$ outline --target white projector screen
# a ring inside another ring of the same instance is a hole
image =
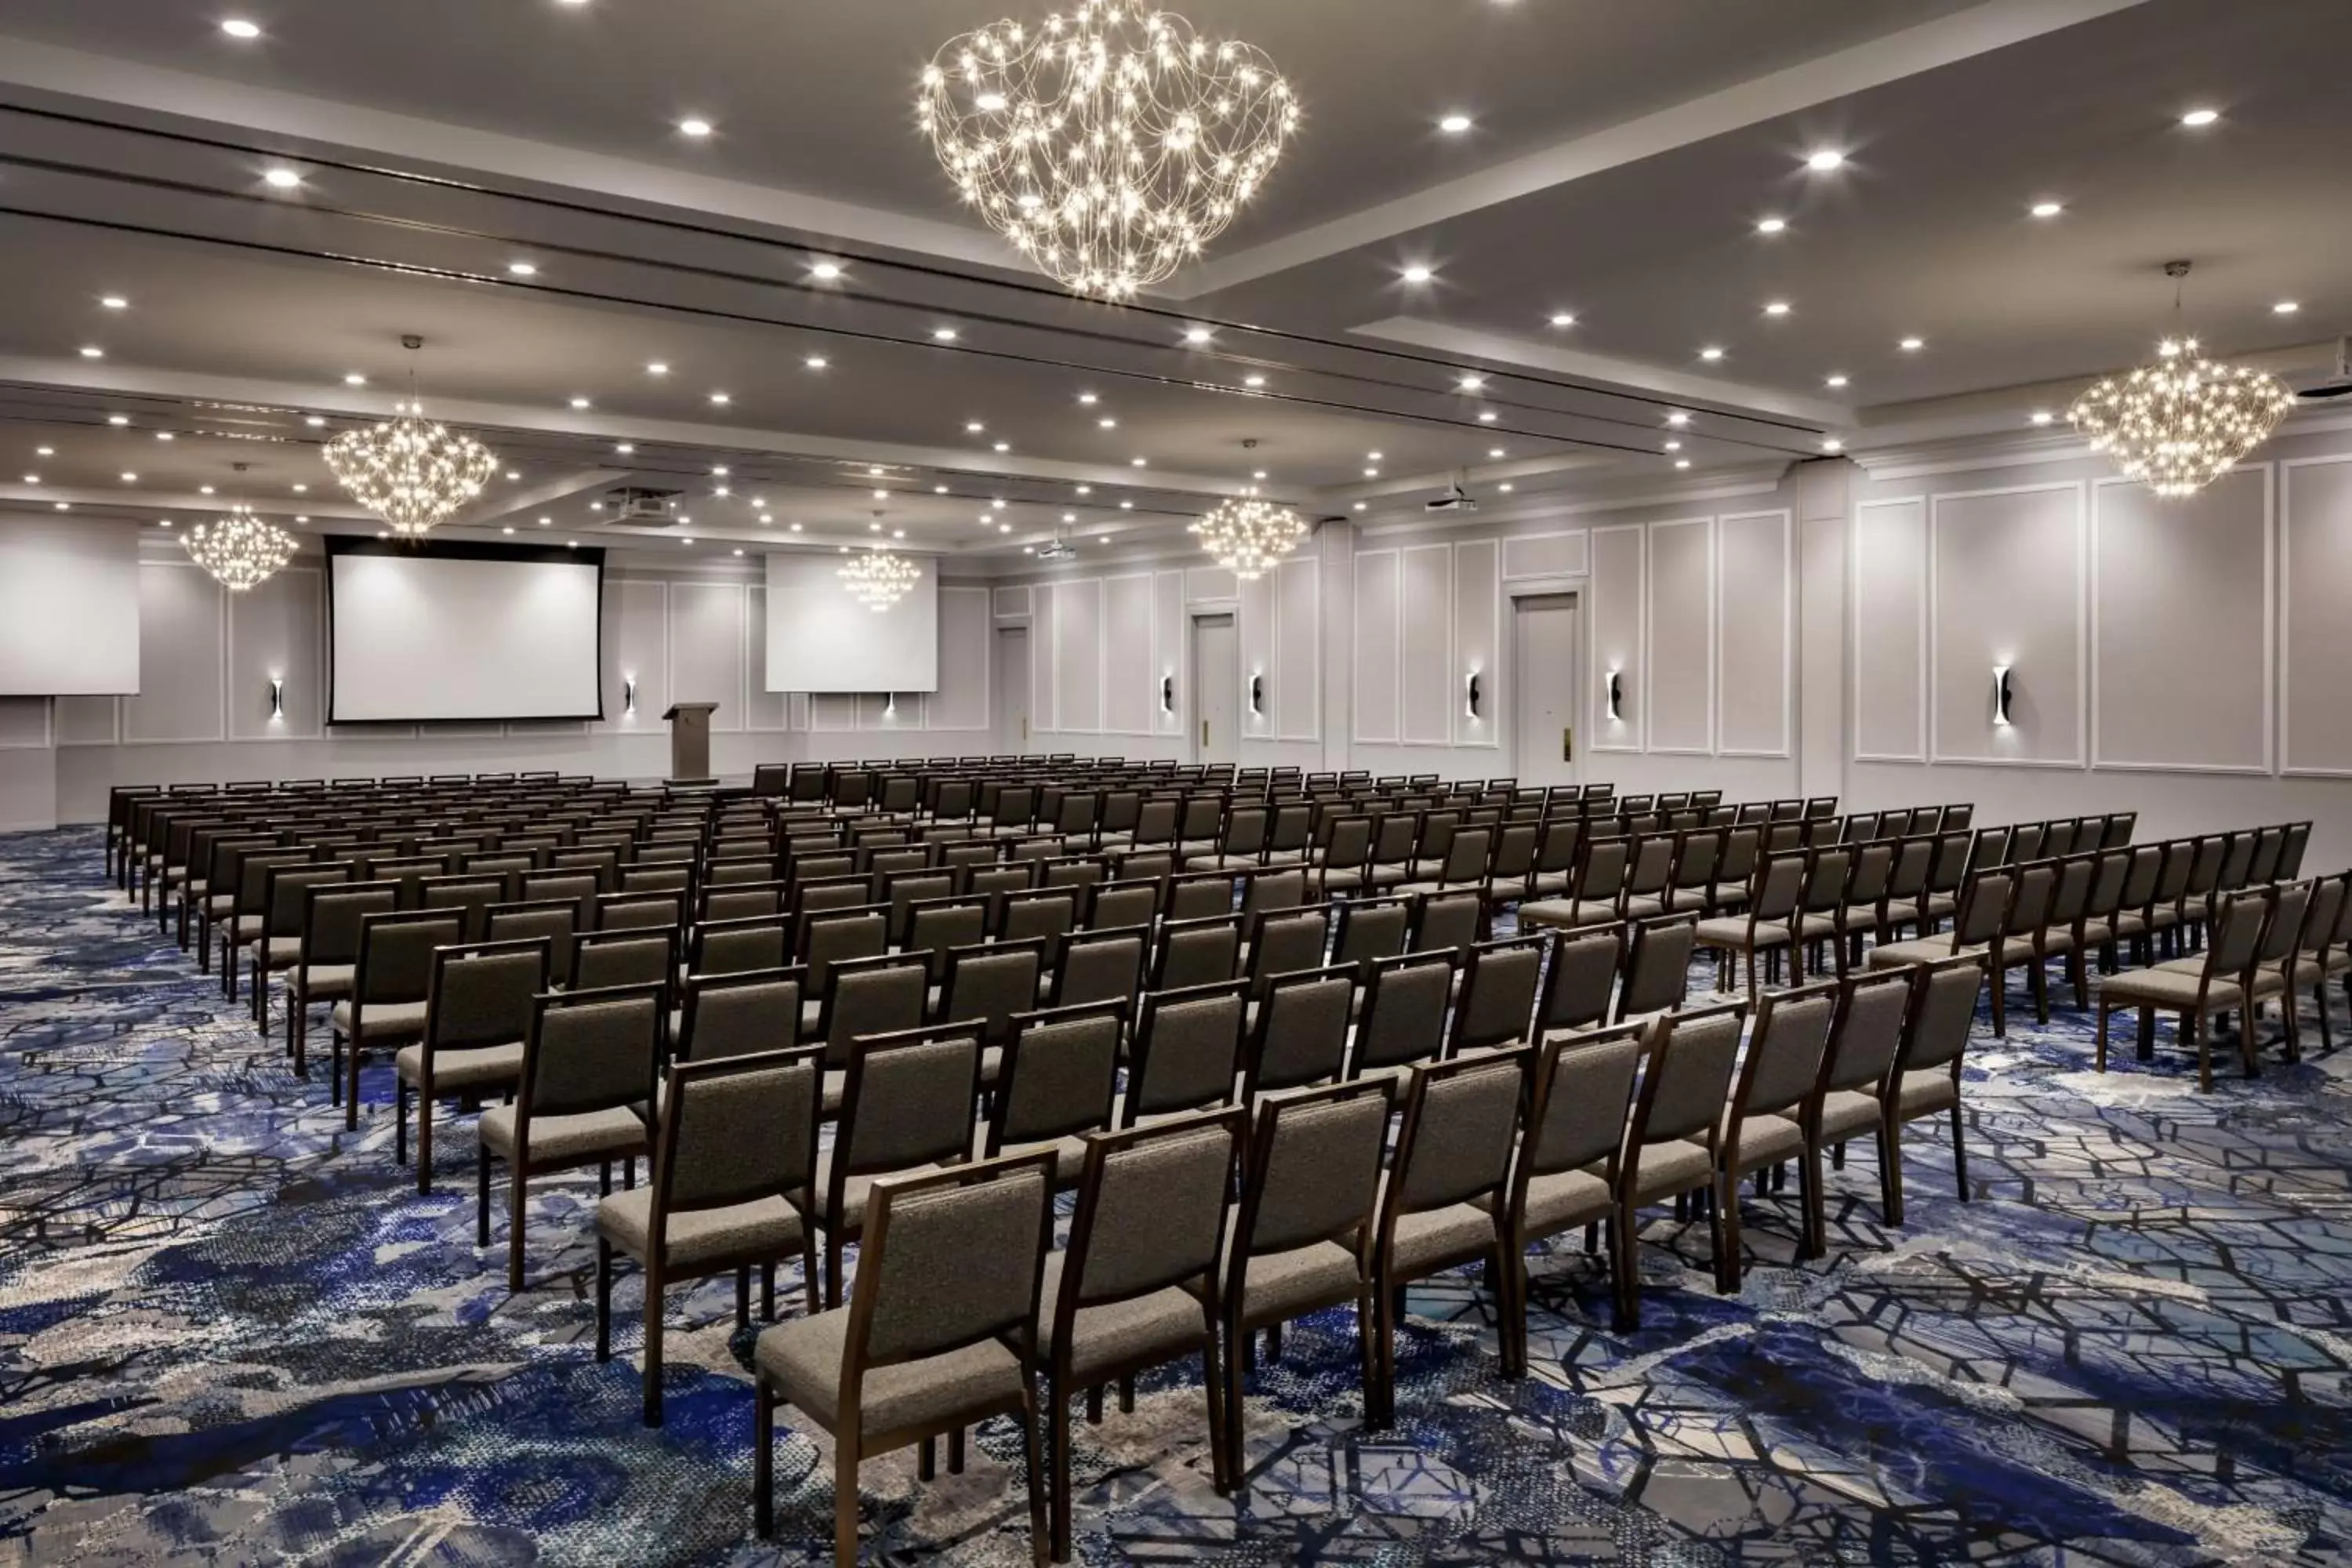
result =
[[[141,685],[141,587],[136,524],[0,515],[0,697],[136,694]]]
[[[461,544],[404,546],[337,541],[331,546],[331,722],[524,720],[594,720],[602,717],[600,637],[603,562],[601,551],[507,551]]]
[[[772,692],[843,693],[930,693],[939,689],[939,604],[936,560],[910,557],[921,573],[916,586],[887,611],[874,612],[850,595],[838,574],[847,556],[774,553],[767,556],[767,689]]]

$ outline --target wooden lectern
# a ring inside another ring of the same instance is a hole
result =
[[[708,783],[710,778],[710,717],[719,704],[709,702],[681,702],[671,706],[663,716],[669,722],[672,745],[671,783]]]

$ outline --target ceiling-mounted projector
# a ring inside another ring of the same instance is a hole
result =
[[[1478,510],[1478,504],[1459,483],[1449,486],[1444,497],[1425,503],[1425,511],[1433,514],[1454,513],[1475,513]]]
[[[678,521],[677,505],[682,492],[637,487],[620,487],[607,492],[602,505],[604,520],[618,525],[645,528],[663,528],[674,526]]]
[[[1075,546],[1066,541],[1058,540],[1036,551],[1036,559],[1041,562],[1059,562],[1077,559],[1079,552]]]

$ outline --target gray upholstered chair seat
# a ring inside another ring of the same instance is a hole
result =
[[[1738,1120],[1738,1155],[1743,1165],[1794,1159],[1803,1152],[1804,1139],[1801,1128],[1790,1116],[1776,1114],[1755,1114]],[[1733,1115],[1727,1110],[1723,1121],[1722,1134],[1726,1148],[1731,1147],[1730,1141],[1735,1130]]]
[[[302,945],[301,936],[269,936],[263,944],[261,956],[266,965],[274,968],[289,967],[299,962]]]
[[[1393,1235],[1393,1272],[1409,1275],[1441,1265],[1445,1260],[1492,1248],[1496,1232],[1492,1214],[1467,1202],[1399,1215]]]
[[[1798,921],[1800,934],[1805,941],[1824,940],[1840,936],[1845,930],[1837,914],[1801,914]]]
[[[2204,973],[2206,958],[2200,955],[2169,961],[2153,966],[2153,973],[2186,976],[2194,981]],[[2281,972],[2273,967],[2257,969],[2253,977],[2253,993],[2257,999],[2277,996],[2286,989]],[[2213,990],[2217,995],[2225,986],[2218,980]],[[2239,987],[2232,982],[2226,987],[2234,994]]]
[[[1232,855],[1216,853],[1213,848],[1205,853],[1185,855],[1185,869],[1190,870],[1224,870],[1235,872],[1258,869],[1263,864],[1256,855]]]
[[[1530,898],[1536,900],[1558,900],[1565,897],[1573,882],[1570,872],[1538,872],[1534,876],[1530,888]]]
[[[1318,871],[1318,878],[1324,887],[1332,889],[1356,889],[1370,885],[1370,873],[1362,868],[1328,868]]]
[[[845,1068],[832,1068],[824,1071],[822,1093],[822,1114],[827,1118],[837,1118],[845,1102],[848,1073]]]
[[[1958,1104],[1959,1093],[1950,1071],[1943,1067],[1910,1070],[1903,1074],[1897,1085],[1897,1105],[1900,1115],[1906,1121]]]
[[[1696,941],[1699,945],[1744,949],[1751,945],[1750,923],[1746,918],[1719,917],[1699,921],[1696,928]],[[1752,945],[1759,950],[1787,944],[1790,937],[1786,923],[1758,924],[1753,930]]]
[[[1746,908],[1751,900],[1749,889],[1745,886],[1719,886],[1708,896],[1706,907],[1715,910],[1735,910]]]
[[[1639,1204],[1708,1184],[1714,1170],[1714,1156],[1705,1144],[1689,1139],[1650,1143],[1641,1148],[1634,1197]]]
[[[1950,919],[1958,910],[1958,899],[1954,894],[1936,893],[1928,896],[1926,902],[1927,914],[1930,920]]]
[[[1007,1158],[1048,1152],[1055,1156],[1055,1179],[1057,1186],[1068,1186],[1077,1182],[1085,1163],[1086,1142],[1082,1136],[1073,1136],[1051,1141],[1005,1144],[1001,1155]],[[975,1159],[987,1158],[988,1129],[983,1125],[976,1130],[972,1153]],[[1054,1297],[1050,1287],[1045,1297],[1049,1309]]]
[[[803,1237],[803,1220],[782,1196],[769,1195],[743,1204],[714,1208],[675,1210],[667,1216],[665,1263],[671,1268],[691,1268],[710,1260],[751,1254],[783,1254],[799,1248]],[[604,1197],[596,1214],[597,1231],[622,1251],[642,1260],[649,1255],[653,1193],[650,1185]]]
[[[1306,865],[1307,860],[1306,852],[1296,850],[1269,850],[1261,864],[1272,868],[1287,868]]]
[[[1627,897],[1622,918],[1635,921],[1652,920],[1660,917],[1664,911],[1664,901],[1657,896],[1635,895]]]
[[[1408,874],[1404,867],[1398,865],[1376,865],[1370,867],[1367,874],[1370,886],[1381,889],[1392,889],[1405,881]]]
[[[356,966],[352,964],[315,964],[295,970],[291,982],[297,994],[306,1000],[326,1000],[350,996],[355,984]]]
[[[574,1115],[533,1117],[529,1159],[535,1165],[644,1154],[648,1147],[646,1124],[632,1110],[614,1108]],[[518,1108],[503,1104],[486,1110],[480,1119],[480,1141],[485,1148],[503,1158],[513,1159]]]
[[[1337,1295],[1354,1294],[1360,1278],[1355,1255],[1334,1241],[1322,1241],[1287,1251],[1258,1255],[1249,1259],[1242,1314],[1251,1321],[1271,1321],[1295,1310],[1305,1310]],[[1232,1240],[1237,1226],[1228,1226],[1225,1279],[1232,1279]]]
[[[434,1061],[434,1085],[436,1094],[494,1087],[509,1088],[519,1084],[523,1059],[524,1046],[519,1041],[510,1044],[436,1051]],[[396,1056],[396,1070],[402,1082],[421,1085],[424,1079],[425,1048],[421,1043],[404,1047]]]
[[[1518,911],[1518,918],[1523,926],[1528,923],[1570,928],[1617,921],[1622,918],[1614,902],[1559,899],[1524,902]]]
[[[1208,1330],[1202,1301],[1179,1285],[1129,1300],[1080,1308],[1074,1319],[1070,1363],[1073,1378],[1082,1383],[1097,1370],[1133,1363],[1163,1352],[1171,1356],[1204,1342]],[[1056,1310],[1062,1288],[1066,1252],[1056,1250],[1045,1259],[1039,1318],[1039,1350],[1048,1357],[1055,1349]]]
[[[867,1370],[861,1387],[860,1426],[866,1435],[938,1425],[962,1411],[1019,1399],[1023,1387],[1019,1358],[1003,1344],[991,1339],[948,1353]],[[780,1324],[761,1333],[754,1359],[790,1405],[832,1430],[839,1421],[838,1398],[849,1328],[850,1310],[843,1309]]]
[[[1612,1191],[1600,1169],[1585,1167],[1534,1176],[1528,1181],[1524,1220],[1525,1231],[1531,1236],[1543,1236],[1608,1215],[1612,1205]],[[1474,1201],[1483,1206],[1491,1199],[1484,1196]]]
[[[208,894],[202,900],[201,907],[209,915],[215,917],[226,917],[233,911],[235,904],[235,893]]]
[[[362,1038],[421,1034],[425,1028],[428,1004],[423,1000],[410,1003],[383,1004],[368,1006],[362,1011],[360,1034]],[[352,1032],[352,1002],[337,1001],[331,1015],[332,1027],[347,1035]]]
[[[820,1227],[856,1230],[862,1226],[874,1184],[882,1176],[901,1176],[932,1173],[947,1167],[934,1163],[905,1170],[881,1172],[848,1176],[844,1184],[840,1214],[832,1213],[830,1202],[832,1149],[821,1150],[816,1160],[813,1208]]]
[[[1884,1106],[1876,1096],[1857,1090],[1834,1090],[1824,1096],[1821,1118],[1821,1132],[1824,1142],[1838,1141],[1856,1133],[1874,1129],[1880,1125],[1884,1116]]]
[[[1911,963],[1927,963],[1952,957],[1984,954],[1989,949],[1984,944],[1968,944],[1956,949],[1948,936],[1879,944],[1870,949],[1866,965],[1872,969],[1891,968]]]

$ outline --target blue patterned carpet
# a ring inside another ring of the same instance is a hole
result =
[[[1296,1328],[1249,1400],[1248,1490],[1226,1500],[1210,1487],[1197,1384],[1171,1374],[1147,1384],[1135,1415],[1078,1428],[1078,1556],[1092,1563],[2314,1563],[2352,1561],[2351,1052],[2199,1095],[2167,1032],[2157,1064],[2090,1074],[2086,1023],[2064,1013],[2054,1028],[1980,1040],[1968,1074],[1974,1203],[1957,1203],[1942,1131],[1915,1131],[1906,1165],[1911,1226],[1883,1230],[1868,1153],[1832,1178],[1830,1258],[1793,1268],[1794,1202],[1747,1200],[1753,1267],[1738,1299],[1712,1293],[1705,1237],[1661,1216],[1644,1237],[1645,1328],[1612,1334],[1602,1279],[1573,1245],[1538,1261],[1532,1377],[1499,1382],[1492,1327],[1468,1278],[1414,1291],[1402,1341],[1398,1426],[1362,1432],[1349,1312]],[[637,1425],[636,1276],[620,1277],[615,1361],[593,1362],[593,1178],[541,1183],[530,1208],[530,1291],[507,1295],[502,1258],[472,1246],[470,1121],[444,1129],[444,1192],[424,1200],[392,1161],[388,1068],[371,1077],[374,1113],[352,1138],[325,1098],[105,884],[94,831],[0,838],[0,1563],[802,1563],[829,1557],[830,1453],[800,1432],[779,1442],[779,1551],[749,1535],[751,1399],[729,1280],[671,1300],[666,1428]],[[1029,1546],[1012,1431],[983,1429],[966,1473],[918,1488],[909,1456],[866,1467],[868,1561],[1020,1564]]]

